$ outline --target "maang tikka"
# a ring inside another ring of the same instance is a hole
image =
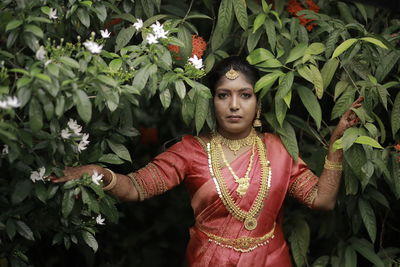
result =
[[[230,80],[234,80],[238,78],[239,76],[239,75],[238,71],[234,70],[232,66],[231,67],[229,71],[225,73],[226,78]]]
[[[262,124],[260,119],[261,113],[261,103],[258,104],[258,105],[256,117],[254,121],[253,122],[253,127],[257,128],[258,127],[262,127]]]

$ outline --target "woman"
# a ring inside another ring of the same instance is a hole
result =
[[[323,172],[318,179],[300,158],[295,162],[290,156],[277,135],[256,133],[252,124],[259,124],[260,109],[253,88],[258,78],[256,70],[246,62],[237,57],[231,57],[221,61],[210,74],[210,87],[213,93],[213,98],[217,128],[215,132],[196,137],[190,135],[184,136],[182,140],[157,157],[145,167],[129,175],[116,174],[110,170],[94,165],[90,165],[66,169],[62,178],[53,179],[54,182],[62,182],[80,177],[85,173],[97,172],[104,175],[105,188],[122,200],[129,201],[142,200],[164,192],[180,183],[184,182],[190,194],[196,223],[190,230],[191,237],[187,249],[187,261],[189,266],[291,266],[288,248],[283,236],[281,215],[282,205],[287,193],[312,208],[328,210],[334,208],[341,176],[341,163],[343,155],[341,150],[332,151],[332,144],[343,135],[344,131],[359,122],[354,113],[350,110],[344,114],[332,134]],[[362,97],[352,104],[356,108],[361,105]]]

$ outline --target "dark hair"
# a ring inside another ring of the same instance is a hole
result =
[[[206,80],[208,86],[211,90],[212,94],[214,95],[217,84],[220,80],[231,68],[244,74],[247,81],[254,86],[258,79],[259,79],[259,75],[257,69],[248,63],[244,58],[237,56],[232,56],[223,59],[216,64],[207,76],[207,82]]]

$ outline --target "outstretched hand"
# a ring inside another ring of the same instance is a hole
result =
[[[100,174],[102,173],[102,169],[100,166],[94,165],[83,165],[85,166],[71,167],[67,167],[63,170],[64,176],[62,177],[56,177],[52,175],[51,174],[48,178],[51,182],[56,183],[60,183],[81,178],[85,173],[89,175],[93,175],[95,171],[96,172]]]
[[[350,108],[342,115],[337,126],[332,134],[332,136],[335,140],[340,138],[348,128],[358,124],[360,120],[359,119],[357,115],[351,108],[358,108],[362,106],[362,102],[364,101],[364,97],[363,96],[359,96],[352,104]]]

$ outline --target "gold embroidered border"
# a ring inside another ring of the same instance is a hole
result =
[[[318,189],[317,185],[315,185],[310,191],[306,197],[304,201],[304,202],[308,207],[312,207],[313,205],[313,203],[317,195]]]
[[[218,245],[224,247],[232,249],[239,252],[248,252],[252,251],[258,247],[263,246],[269,243],[272,238],[274,238],[275,222],[272,230],[267,233],[263,236],[259,237],[249,237],[245,236],[237,238],[226,238],[209,233],[199,228],[199,230],[208,236],[209,242],[213,242]]]
[[[205,144],[204,140],[197,136],[193,137],[198,141],[205,151],[206,151],[207,147],[206,149],[206,142]]]
[[[305,184],[312,178],[315,176],[309,169],[298,176],[294,182],[292,184],[289,189],[289,195],[293,196],[294,192],[295,192]]]
[[[155,190],[154,191],[154,195],[161,194],[167,191],[167,187],[165,181],[164,176],[161,175],[158,169],[153,163],[149,163],[147,166],[149,169],[151,173]]]

